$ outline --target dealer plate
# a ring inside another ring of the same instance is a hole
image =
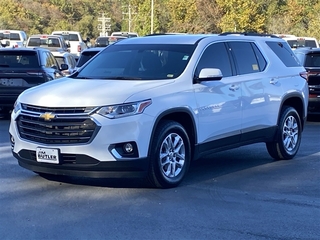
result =
[[[41,148],[37,148],[36,151],[36,158],[38,162],[43,162],[48,163],[59,164],[59,149],[55,149]]]

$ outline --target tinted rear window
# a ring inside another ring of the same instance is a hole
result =
[[[63,38],[67,41],[80,41],[78,35],[76,34],[65,34],[61,33],[61,34],[56,33],[53,35],[59,35],[63,36]]]
[[[27,46],[32,46],[37,47],[35,46],[46,47],[60,47],[60,42],[58,38],[46,38],[34,37],[29,39]]]
[[[81,67],[82,66],[89,60],[99,52],[100,51],[90,51],[86,52],[83,52],[80,57],[77,63],[77,67]]]
[[[317,48],[315,47],[317,47],[317,43],[313,40],[289,40],[286,42],[288,42],[291,48],[309,47]]]
[[[290,67],[295,67],[300,66],[299,60],[297,58],[290,47],[286,42],[272,42],[267,41],[266,43],[271,49],[279,58],[284,64],[285,66]]]
[[[7,32],[4,32],[0,33],[0,40],[12,40],[21,41],[19,33],[11,33]]]
[[[306,57],[304,65],[306,67],[320,67],[320,53],[315,54],[315,53],[311,54],[307,54]]]
[[[36,52],[12,51],[11,52],[7,51],[1,51],[0,54],[0,67],[17,68],[34,68],[39,67],[38,59],[37,56]]]
[[[108,38],[99,38],[96,40],[96,44],[99,46],[105,46],[109,45],[109,41]]]

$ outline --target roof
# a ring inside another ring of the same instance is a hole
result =
[[[212,41],[217,40],[217,41],[222,40],[229,40],[236,39],[247,40],[249,39],[259,41],[267,39],[271,41],[279,41],[284,42],[284,40],[273,35],[263,34],[258,34],[228,33],[224,33],[222,34],[170,34],[156,35],[148,36],[133,38],[129,38],[124,41],[120,41],[114,44],[120,45],[123,44],[195,44],[199,41],[206,38],[211,38]]]
[[[37,34],[29,36],[29,38],[34,38],[38,37],[36,38],[40,37],[41,38],[42,37],[47,38],[51,37],[50,38],[54,37],[52,38],[63,38],[59,35],[55,35],[43,34]]]
[[[75,56],[69,52],[63,51],[52,51],[50,52],[54,55],[53,56],[57,57],[61,56],[62,57],[66,55],[70,55]]]
[[[57,33],[62,33],[69,34],[69,33],[73,34],[77,34],[81,33],[78,31],[74,31],[63,30],[59,31],[53,31],[52,34]]]
[[[44,48],[38,47],[32,47],[28,48],[24,47],[14,48],[6,47],[8,48],[0,48],[0,51],[18,51],[25,52],[30,51],[28,52],[41,51],[46,51],[50,52],[50,50]]]

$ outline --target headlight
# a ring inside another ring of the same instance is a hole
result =
[[[152,103],[151,99],[143,101],[133,103],[129,103],[118,105],[114,105],[101,107],[96,113],[111,119],[123,117],[130,116],[142,113],[146,107],[150,105]]]
[[[14,105],[14,113],[16,113],[21,109],[21,105],[20,102],[16,101]]]

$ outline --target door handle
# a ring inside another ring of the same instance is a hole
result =
[[[235,91],[239,89],[239,85],[232,85],[228,88],[230,89],[228,90]]]
[[[270,84],[276,85],[278,82],[278,80],[276,79],[271,79],[270,82]]]

